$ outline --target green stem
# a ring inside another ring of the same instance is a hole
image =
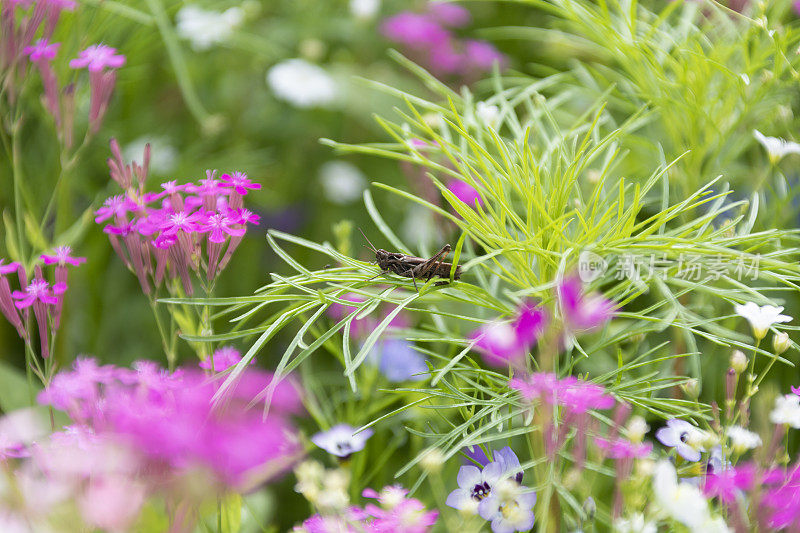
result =
[[[12,167],[14,198],[14,205],[19,258],[24,267],[27,263],[26,256],[26,244],[23,236],[24,232],[21,193],[21,181],[23,177],[21,162],[19,140],[19,132],[22,122],[19,118],[12,128]]]

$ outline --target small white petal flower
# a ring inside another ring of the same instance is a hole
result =
[[[238,7],[232,7],[221,13],[216,11],[206,10],[194,5],[187,5],[178,11],[176,18],[176,30],[179,36],[190,41],[193,49],[198,51],[209,49],[214,45],[227,40],[242,23],[244,19],[244,11]]]
[[[381,4],[381,0],[350,0],[349,7],[351,14],[355,17],[362,20],[369,20],[374,18],[380,10]]]
[[[656,533],[657,531],[656,525],[652,522],[646,520],[643,514],[639,513],[633,513],[627,518],[623,519],[619,519],[614,523],[613,530],[616,533]]]
[[[739,426],[733,426],[728,428],[727,435],[731,442],[731,446],[736,453],[742,453],[747,450],[756,448],[762,444],[762,441],[759,435]]]
[[[664,512],[673,519],[685,525],[692,531],[703,531],[699,528],[709,520],[709,511],[708,504],[700,489],[694,485],[684,482],[678,482],[676,470],[668,460],[660,460],[656,466],[653,477],[653,488],[657,503]]]
[[[794,394],[788,394],[777,398],[776,399],[774,410],[770,414],[770,421],[775,424],[785,424],[797,429],[800,428],[800,397]]]
[[[777,323],[783,323],[792,321],[791,316],[780,314],[785,307],[768,305],[759,306],[753,302],[748,302],[743,305],[735,305],[735,312],[747,320],[752,327],[754,336],[759,340],[763,339],[768,329],[773,325]]]
[[[330,106],[336,99],[338,95],[338,88],[336,82],[323,68],[298,58],[283,61],[273,66],[267,73],[267,82],[277,97],[299,108],[321,107]]]
[[[645,435],[650,429],[644,418],[640,416],[632,416],[627,425],[627,437],[633,442],[642,442]]]
[[[478,119],[488,126],[495,129],[500,125],[500,110],[498,106],[479,101],[476,105],[475,115]]]
[[[327,451],[333,455],[344,458],[348,457],[353,453],[363,449],[367,441],[373,434],[373,429],[367,429],[356,434],[356,428],[346,424],[337,424],[327,431],[318,433],[311,437],[311,441],[319,447]]]
[[[775,163],[782,159],[785,156],[791,154],[800,154],[800,144],[779,138],[766,136],[755,129],[753,133],[757,140],[767,151],[771,161]]]
[[[332,202],[341,205],[350,203],[360,198],[362,193],[366,187],[367,181],[361,171],[354,165],[350,163],[342,161],[331,161],[322,165],[319,172],[319,179],[322,185],[324,194],[327,199]]]
[[[773,349],[775,354],[779,355],[783,353],[791,347],[792,342],[789,336],[786,332],[779,332],[773,335]]]

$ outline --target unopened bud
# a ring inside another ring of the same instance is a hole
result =
[[[689,398],[696,399],[699,395],[700,387],[697,379],[692,378],[688,380],[682,385],[682,389]]]
[[[735,350],[732,354],[730,358],[730,366],[737,374],[741,374],[747,368],[748,362],[746,355],[740,350]]]
[[[781,354],[791,347],[792,342],[789,336],[786,332],[780,332],[773,335],[773,342],[772,344],[774,352],[777,356]]]
[[[596,515],[597,507],[594,499],[590,496],[583,502],[582,508],[586,516],[586,521],[592,521]]]
[[[640,416],[632,416],[627,425],[627,437],[633,442],[638,443],[642,441],[649,428],[644,418]]]
[[[435,473],[440,471],[444,463],[444,456],[440,450],[436,448],[431,448],[425,451],[420,461],[421,468],[430,473]]]

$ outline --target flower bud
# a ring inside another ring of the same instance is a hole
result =
[[[732,354],[730,358],[730,366],[737,374],[741,374],[747,368],[748,362],[746,355],[740,350],[735,350]]]
[[[780,332],[773,335],[773,342],[772,344],[774,353],[777,355],[781,354],[791,347],[792,342],[789,336],[786,332]]]
[[[444,457],[441,451],[436,448],[431,448],[425,451],[420,461],[420,464],[423,469],[429,473],[436,473],[440,471],[444,463]]]
[[[644,418],[640,416],[632,416],[627,425],[627,436],[632,442],[639,443],[642,441],[649,428]]]
[[[582,508],[586,516],[586,521],[592,521],[596,515],[597,507],[594,499],[590,496],[583,502]]]
[[[699,383],[697,379],[692,378],[686,381],[682,386],[684,392],[689,398],[696,399],[699,395]]]

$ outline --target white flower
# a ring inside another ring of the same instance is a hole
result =
[[[145,146],[149,143],[151,147],[150,170],[155,174],[164,175],[169,174],[176,168],[178,156],[178,152],[170,143],[168,137],[154,137],[142,136],[127,144],[123,149],[123,155],[125,160],[130,161],[135,160],[141,164]]]
[[[347,458],[353,453],[363,449],[367,440],[373,433],[373,429],[367,429],[355,434],[356,429],[347,424],[337,424],[329,430],[325,432],[319,432],[311,437],[311,441],[319,447],[338,457]]]
[[[642,441],[645,435],[650,429],[643,417],[639,416],[632,416],[627,425],[627,435],[630,440],[637,443]]]
[[[770,421],[775,424],[785,424],[797,429],[800,428],[800,397],[794,394],[789,394],[776,398],[775,407],[770,414]]]
[[[486,125],[492,128],[497,128],[500,123],[500,110],[498,106],[479,101],[476,105],[475,113],[477,118]]]
[[[660,460],[656,466],[653,477],[653,488],[658,505],[668,516],[688,527],[691,531],[700,533],[711,518],[709,512],[708,504],[700,489],[694,485],[684,482],[678,482],[676,470],[668,460]]]
[[[367,20],[374,18],[380,10],[381,4],[381,0],[350,0],[349,7],[351,14],[358,19]]]
[[[758,141],[767,151],[771,161],[775,163],[788,154],[800,154],[800,144],[791,141],[787,141],[783,139],[774,137],[768,137],[756,130],[754,130],[753,134]]]
[[[318,66],[298,58],[283,61],[273,66],[267,73],[267,82],[277,97],[297,107],[303,108],[327,106],[335,101],[338,91],[336,82],[325,70]]]
[[[748,302],[744,305],[735,305],[735,313],[747,319],[751,326],[755,337],[759,340],[763,339],[767,331],[773,324],[789,322],[793,318],[789,316],[780,314],[785,307],[779,306],[765,305],[760,307],[753,302]]]
[[[731,442],[731,446],[736,453],[741,453],[747,450],[756,448],[762,444],[762,441],[759,435],[739,426],[730,426],[727,431],[727,435]]]
[[[624,519],[619,519],[614,523],[613,530],[616,533],[656,533],[657,529],[654,523],[646,520],[643,514],[639,513],[635,513]]]
[[[786,332],[779,332],[773,335],[773,349],[776,355],[780,355],[790,348],[792,344],[791,340]]]
[[[363,191],[367,185],[367,181],[361,171],[354,165],[350,163],[342,161],[331,161],[322,165],[319,172],[319,179],[321,183],[325,197],[330,201],[337,204],[348,204],[360,198]]]
[[[734,350],[730,358],[730,365],[735,371],[737,373],[741,374],[747,368],[748,362],[746,355],[742,351],[738,350]]]
[[[176,30],[179,36],[190,41],[194,50],[205,50],[220,42],[227,40],[244,20],[244,11],[238,7],[232,7],[221,13],[216,11],[206,10],[194,5],[187,5],[178,11],[176,18]]]

